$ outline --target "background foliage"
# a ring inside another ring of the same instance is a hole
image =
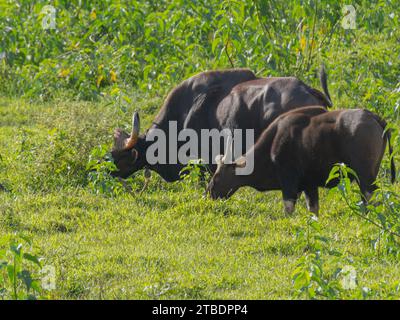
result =
[[[342,9],[346,2],[325,0],[283,1],[266,0],[242,1],[229,0],[221,1],[188,0],[165,1],[56,1],[2,1],[0,15],[0,50],[4,55],[0,75],[3,80],[2,91],[9,95],[36,97],[46,100],[66,90],[72,98],[90,100],[106,95],[141,90],[151,93],[164,92],[174,84],[194,73],[207,69],[223,68],[231,66],[250,68],[261,75],[294,75],[313,82],[315,68],[325,61],[331,77],[337,84],[332,84],[335,94],[348,96],[354,101],[370,103],[371,107],[382,109],[395,106],[397,116],[399,107],[398,81],[399,59],[398,45],[399,37],[399,2],[394,0],[360,0],[352,2],[356,10],[356,30],[347,30],[341,27],[345,15]],[[56,29],[42,30],[41,25],[44,5],[51,3],[56,9]],[[370,43],[379,40],[372,48]]]
[[[99,162],[110,150],[112,130],[117,127],[127,127],[133,110],[140,110],[144,129],[149,125],[168,92],[183,79],[207,69],[245,67],[252,69],[260,76],[277,75],[294,75],[319,89],[316,70],[324,63],[329,74],[328,85],[336,108],[364,107],[377,112],[388,120],[394,130],[393,139],[398,165],[400,109],[400,2],[393,0],[353,1],[357,16],[355,30],[347,30],[342,27],[344,1],[279,1],[275,0],[217,1],[194,0],[154,1],[17,1],[1,0],[0,5],[0,221],[0,298],[7,298],[291,298],[399,298],[400,271],[398,242],[399,224],[399,185],[388,185],[388,156],[384,157],[379,179],[382,189],[376,196],[381,203],[367,215],[374,223],[367,221],[358,203],[359,195],[351,189],[344,173],[343,183],[331,192],[321,191],[321,215],[318,219],[306,213],[302,199],[292,217],[283,215],[279,193],[262,194],[246,188],[225,203],[202,198],[203,183],[198,176],[198,164],[186,168],[190,173],[184,182],[167,184],[154,174],[145,193],[141,191],[146,182],[141,172],[124,183],[106,174],[114,168],[109,161]],[[57,271],[57,289],[51,292],[40,290],[38,255]],[[56,30],[42,29],[43,7],[48,4],[56,8]],[[356,287],[345,290],[342,280],[351,268],[356,269]],[[30,241],[17,240],[15,233]],[[15,272],[8,272],[15,265]]]

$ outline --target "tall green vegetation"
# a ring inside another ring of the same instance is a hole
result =
[[[44,30],[41,25],[45,15],[43,8],[49,1],[2,1],[0,15],[0,51],[2,55],[0,74],[3,85],[1,89],[5,94],[48,99],[66,90],[72,98],[88,100],[96,99],[105,95],[118,95],[120,90],[129,91],[163,92],[178,82],[194,73],[207,69],[224,68],[233,66],[251,68],[261,75],[296,75],[311,81],[315,78],[313,72],[324,61],[327,65],[331,78],[335,80],[335,100],[344,95],[359,103],[365,102],[375,109],[386,109],[396,107],[397,117],[399,111],[398,74],[399,66],[398,50],[394,47],[400,35],[399,26],[399,2],[394,0],[355,1],[356,29],[346,29],[341,25],[346,18],[345,1],[316,0],[294,1],[257,0],[237,1],[233,0],[217,1],[192,0],[158,1],[50,1],[56,10],[55,29]],[[371,42],[378,39],[380,43],[371,50]]]

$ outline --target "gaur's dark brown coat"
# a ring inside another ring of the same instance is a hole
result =
[[[199,135],[201,129],[255,129],[255,140],[265,127],[279,115],[291,109],[311,105],[317,105],[325,107],[332,106],[327,88],[325,72],[321,72],[320,79],[325,94],[308,86],[297,78],[291,77],[285,77],[257,78],[251,70],[241,69],[203,72],[184,81],[171,91],[150,128],[162,129],[168,135],[169,131],[168,127],[169,121],[176,121],[178,130],[187,129],[194,129]],[[174,181],[179,179],[179,173],[186,164],[175,163],[160,164],[150,165],[146,160],[146,150],[152,142],[147,142],[145,134],[139,135],[139,118],[136,113],[131,136],[118,128],[115,133],[115,144],[112,155],[118,170],[115,175],[125,178],[136,171],[146,167],[158,173],[167,181]],[[202,159],[210,164],[216,155],[209,154],[209,159]],[[215,172],[216,166],[210,165],[210,170]]]
[[[328,111],[320,107],[306,107],[290,111],[278,117],[261,135],[253,147],[244,155],[231,164],[220,163],[208,187],[209,192],[213,198],[229,197],[239,188],[243,186],[251,186],[261,191],[270,190],[282,190],[286,212],[293,212],[298,193],[304,191],[309,210],[318,213],[318,187],[324,186],[333,165],[339,163],[344,163],[355,171],[358,175],[360,188],[366,202],[376,187],[374,183],[377,176],[386,145],[389,140],[389,152],[393,153],[390,144],[390,132],[385,130],[386,122],[370,111],[362,109]],[[235,174],[236,167],[245,165],[246,161],[250,156],[254,156],[254,169],[252,174],[240,176]],[[392,157],[391,162],[392,183],[395,178],[395,165]]]

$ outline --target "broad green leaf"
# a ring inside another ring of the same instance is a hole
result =
[[[37,256],[29,254],[30,253],[24,253],[23,256],[24,259],[30,261],[34,263],[38,266],[41,267],[41,264],[39,258]]]

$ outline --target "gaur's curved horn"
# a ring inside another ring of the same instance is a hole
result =
[[[125,149],[129,149],[133,147],[136,143],[137,142],[140,130],[140,121],[138,112],[134,112],[132,120],[132,131],[130,137],[126,139],[125,144]]]
[[[233,145],[232,140],[232,136],[230,135],[228,135],[226,146],[226,148],[223,159],[222,160],[223,163],[227,163],[228,164],[232,163],[232,149]]]

